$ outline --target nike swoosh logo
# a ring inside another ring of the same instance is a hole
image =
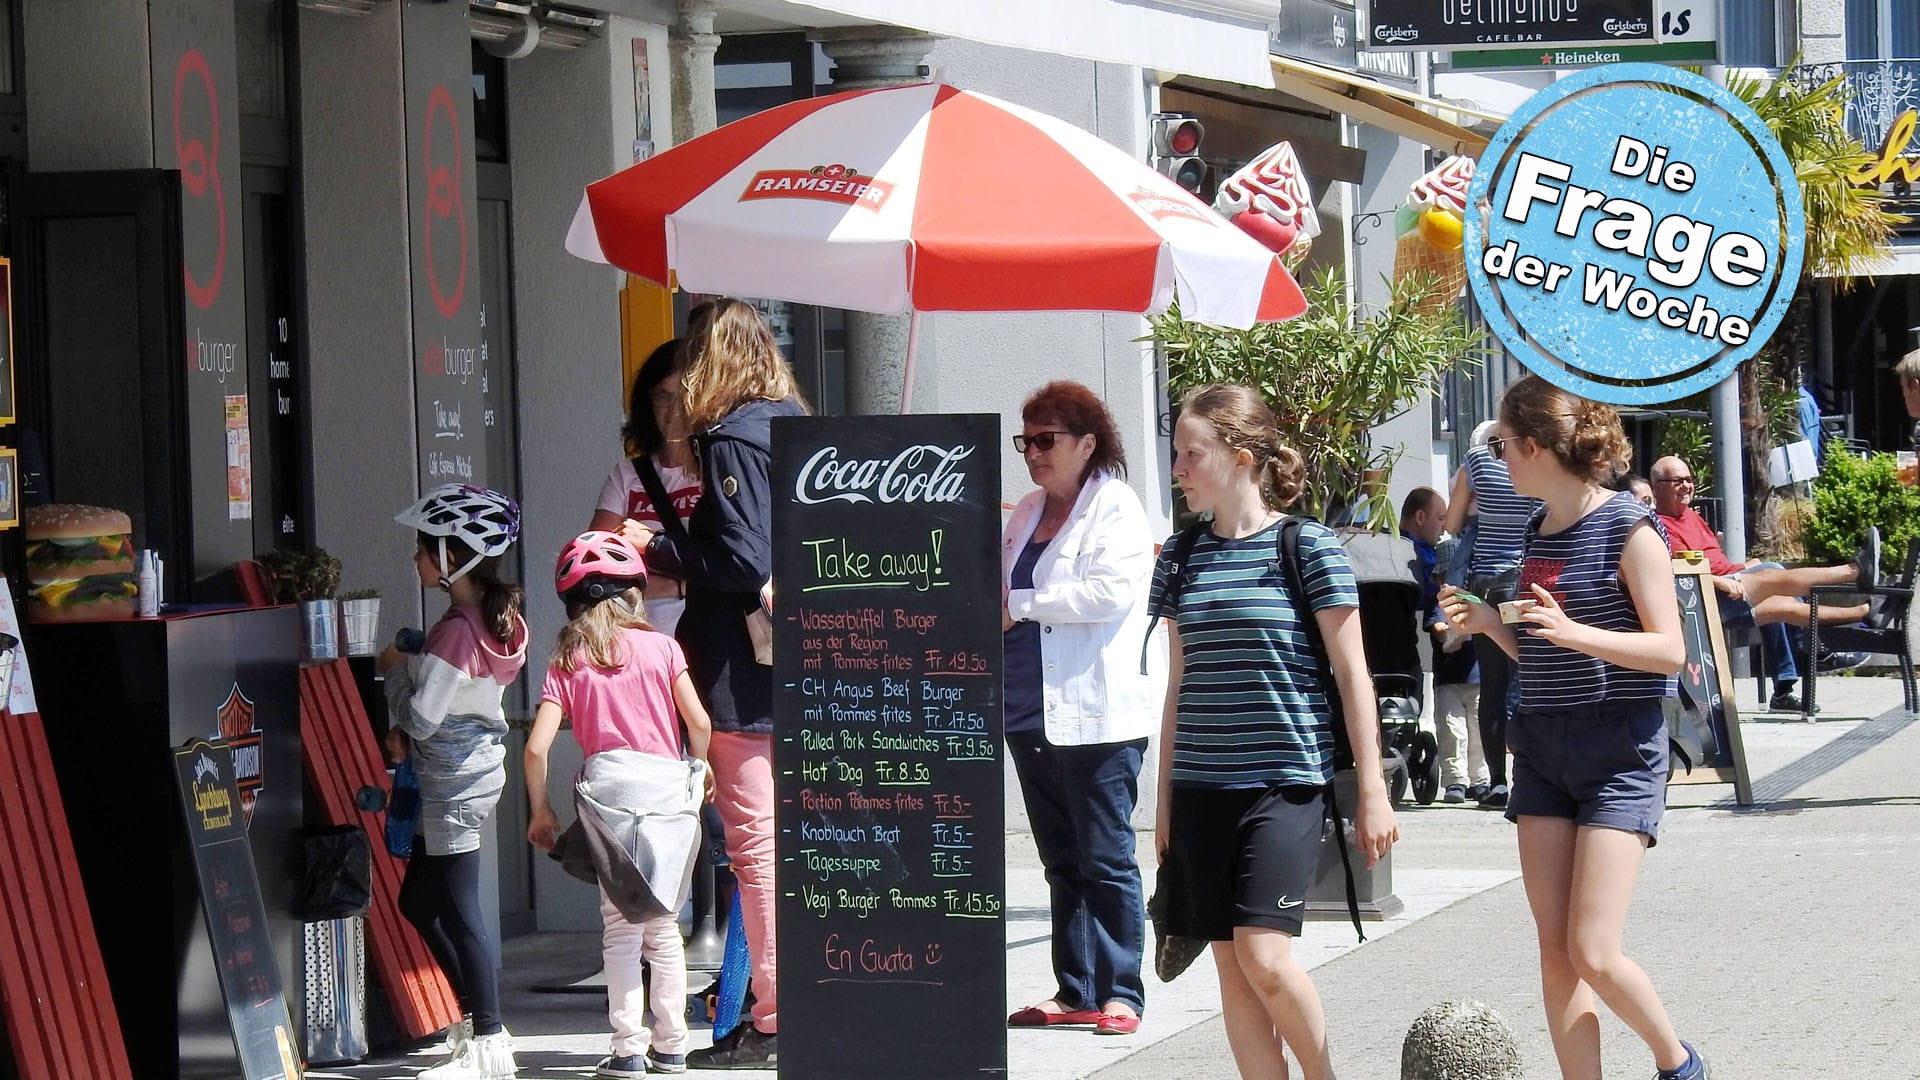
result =
[[[1282,909],[1297,907],[1301,906],[1304,902],[1303,900],[1291,898],[1283,895],[1278,901],[1277,906]]]

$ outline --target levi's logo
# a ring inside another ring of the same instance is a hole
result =
[[[1180,217],[1211,224],[1211,219],[1194,206],[1166,194],[1153,191],[1143,186],[1127,194],[1127,198],[1134,203],[1143,211],[1155,219],[1162,219],[1170,217]]]
[[[817,165],[807,170],[768,170],[757,172],[739,197],[739,201],[778,198],[810,199],[878,210],[891,195],[895,185],[862,175],[853,167],[842,165]]]

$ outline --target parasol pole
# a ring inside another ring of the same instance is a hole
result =
[[[907,415],[910,410],[911,398],[920,326],[921,313],[917,308],[910,311],[903,378],[900,398],[899,415]]]

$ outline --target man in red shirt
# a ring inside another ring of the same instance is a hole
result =
[[[1799,676],[1791,641],[1780,623],[1804,628],[1810,621],[1810,607],[1803,598],[1813,587],[1854,585],[1867,590],[1878,584],[1879,536],[1877,528],[1869,527],[1866,545],[1852,564],[1790,569],[1774,562],[1755,562],[1743,567],[1729,560],[1713,530],[1691,506],[1695,485],[1691,468],[1683,459],[1669,456],[1655,462],[1651,470],[1654,506],[1667,532],[1669,546],[1672,552],[1699,551],[1705,554],[1715,588],[1721,595],[1719,610],[1727,626],[1759,626],[1762,631],[1776,689],[1769,706],[1776,711],[1798,711],[1800,704],[1793,690]],[[1822,606],[1821,623],[1856,623],[1868,617],[1869,605]]]

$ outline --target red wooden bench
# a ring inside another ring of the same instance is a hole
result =
[[[39,715],[0,711],[0,1002],[16,1067],[23,1080],[91,1080],[131,1075],[124,1042],[80,876],[65,813]]]
[[[373,855],[373,895],[367,922],[369,955],[386,991],[398,1024],[409,1037],[423,1038],[459,1020],[461,1011],[450,986],[422,938],[399,912],[398,899],[406,864],[388,853],[384,841],[385,814],[360,811],[354,796],[365,785],[385,791],[390,781],[347,660],[301,667],[301,725],[304,772],[329,824],[358,824],[366,830]]]

